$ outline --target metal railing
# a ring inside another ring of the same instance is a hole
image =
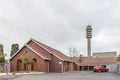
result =
[[[10,70],[10,64],[8,63],[0,63],[0,73],[3,73],[11,71]]]
[[[113,72],[120,73],[120,61],[119,63],[108,65],[107,64],[107,68],[109,69],[109,72]]]

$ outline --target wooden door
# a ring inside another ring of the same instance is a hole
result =
[[[32,63],[31,68],[32,71],[38,71],[38,69],[37,60],[35,59],[32,60],[35,62]]]
[[[17,63],[17,71],[22,71],[22,60],[18,60]]]

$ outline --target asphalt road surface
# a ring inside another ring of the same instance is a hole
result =
[[[97,73],[90,71],[78,71],[80,72],[75,72],[61,73],[47,73],[37,74],[27,75],[29,74],[25,75],[22,75],[18,77],[17,77],[13,80],[120,80],[120,74],[115,73],[103,72],[95,72]]]

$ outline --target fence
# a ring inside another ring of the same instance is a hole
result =
[[[109,72],[113,72],[120,73],[120,61],[119,63],[108,65],[107,64],[107,68],[109,69]]]
[[[0,63],[0,73],[6,72],[10,71],[10,64],[6,63]]]

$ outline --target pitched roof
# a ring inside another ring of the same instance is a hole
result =
[[[82,61],[81,62],[77,61],[81,58],[78,57],[73,59],[78,66],[89,66],[102,65],[113,64],[117,62],[117,61],[114,57],[110,57],[100,58],[96,58],[82,57],[81,59]]]
[[[40,46],[45,50],[49,52],[49,53],[54,55],[61,60],[66,61],[72,61],[71,58],[68,57],[61,52],[55,49],[44,44],[35,40],[36,39],[31,39],[31,40]]]
[[[16,56],[22,49],[26,47],[32,51],[39,56],[45,60],[50,60],[50,59],[45,57],[42,55],[41,55],[36,51],[26,44],[27,45],[25,45],[14,54],[10,59],[10,60]]]
[[[51,58],[49,58],[43,55],[36,51],[37,50],[31,49],[33,48],[27,45],[25,46],[32,51],[39,56],[45,60],[51,60]]]
[[[72,62],[71,58],[68,57],[61,52],[57,50],[42,43],[37,41],[38,40],[32,39],[30,39],[23,47],[12,56],[10,60],[14,57],[15,57],[15,55],[19,52],[25,47],[29,48],[31,50],[36,54],[42,58],[46,60],[47,58],[47,60],[51,60],[51,57],[43,54],[41,53],[40,52],[37,48],[33,48],[31,45],[27,44],[32,41],[34,43],[39,46],[37,47],[40,48],[41,47],[50,54],[52,54],[61,60],[65,61],[69,61]]]

